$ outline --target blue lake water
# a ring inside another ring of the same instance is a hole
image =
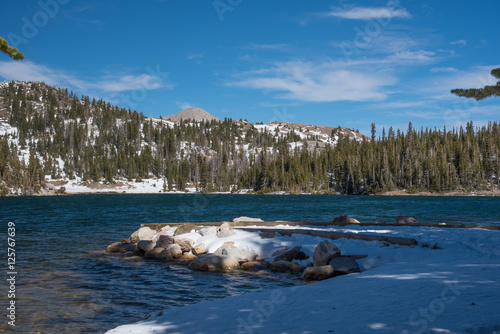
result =
[[[55,197],[34,197],[0,198],[0,231],[4,245],[1,249],[4,275],[7,271],[7,222],[16,223],[16,317],[15,331],[22,333],[98,333],[123,324],[140,320],[152,312],[168,308],[245,293],[302,283],[297,277],[284,275],[262,277],[251,274],[209,274],[193,272],[181,265],[168,265],[157,261],[108,254],[104,251],[106,246],[127,237],[144,223],[193,222],[217,222],[241,216],[259,217],[265,220],[292,220],[330,221],[343,213],[364,222],[371,222],[382,217],[391,223],[397,215],[413,216],[423,223],[471,224],[500,225],[500,198],[478,197],[395,197],[353,196],[189,195],[152,195],[82,195]],[[7,307],[7,288],[0,297],[2,311]],[[3,314],[0,331],[12,330]]]

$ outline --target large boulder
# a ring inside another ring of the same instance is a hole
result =
[[[234,220],[232,221],[236,223],[247,222],[253,222],[257,223],[259,222],[263,222],[263,220],[259,218],[254,218],[243,216],[240,217],[232,219]]]
[[[180,258],[183,255],[182,250],[180,246],[176,244],[170,244],[159,254],[155,257],[165,259],[176,259]]]
[[[192,254],[197,255],[198,255],[206,253],[206,247],[204,243],[202,243],[192,246],[191,250]]]
[[[107,247],[107,252],[111,253],[115,253],[132,252],[135,250],[135,245],[128,242],[129,241],[125,242],[123,240],[120,242],[116,242],[112,244]]]
[[[351,218],[345,215],[342,215],[338,217],[333,219],[333,223],[341,225],[355,224],[359,224],[361,223],[357,220],[353,218]]]
[[[158,247],[162,247],[166,248],[170,245],[176,243],[174,242],[175,238],[173,236],[163,235],[161,235],[158,240],[156,244]]]
[[[146,253],[155,248],[156,244],[155,242],[146,240],[142,240],[137,243],[137,249],[141,251],[142,253]]]
[[[307,267],[304,271],[302,277],[303,279],[310,280],[322,280],[330,278],[334,276],[334,270],[332,266],[330,265],[322,265],[324,266],[311,267]]]
[[[147,240],[151,241],[153,237],[156,233],[156,231],[148,227],[141,227],[131,235],[129,239],[131,243],[137,243],[142,240]]]
[[[203,236],[205,236],[215,234],[217,233],[217,228],[215,226],[211,226],[209,227],[205,227],[201,228],[198,232]]]
[[[324,266],[328,264],[333,258],[341,255],[341,252],[338,247],[329,241],[328,240],[324,240],[317,245],[314,252],[313,257],[313,261],[316,266]]]
[[[258,256],[257,252],[251,251],[242,250],[235,246],[233,242],[226,242],[213,253],[213,254],[220,255],[224,255],[231,256],[237,259],[240,263],[243,262],[254,261]]]
[[[275,258],[274,261],[291,261],[295,259],[297,259],[301,260],[305,259],[305,255],[301,250],[301,246],[298,246],[286,251]]]
[[[399,225],[419,225],[420,223],[413,217],[401,216],[397,216],[396,219],[396,224]]]
[[[207,254],[202,254],[193,259],[188,268],[195,270],[211,272],[232,272],[239,269],[239,263],[237,259],[230,256],[225,255]]]
[[[270,267],[271,271],[278,272],[291,273],[300,272],[302,271],[302,267],[297,263],[288,261],[275,261],[270,264]]]
[[[167,225],[163,227],[162,227],[159,232],[156,233],[152,239],[152,241],[158,241],[161,235],[162,236],[172,236],[174,235],[176,230],[177,230],[177,227],[171,227]]]
[[[349,274],[353,273],[360,272],[360,269],[358,264],[353,257],[334,257],[329,263],[333,268],[334,270],[336,275],[340,275]]]

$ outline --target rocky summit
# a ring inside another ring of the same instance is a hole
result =
[[[166,117],[167,120],[177,123],[179,122],[188,120],[196,122],[206,121],[210,121],[214,120],[221,123],[221,120],[209,113],[203,109],[199,108],[188,108],[183,110],[176,114]]]

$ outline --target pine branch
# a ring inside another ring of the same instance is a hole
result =
[[[22,53],[18,51],[19,50],[8,45],[8,42],[4,39],[0,37],[0,51],[8,55],[15,60],[22,60],[25,58],[23,54]]]

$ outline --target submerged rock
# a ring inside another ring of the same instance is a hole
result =
[[[267,269],[269,265],[267,262],[259,261],[248,261],[250,262],[245,262],[241,264],[241,269],[247,271],[258,272]]]
[[[300,272],[302,271],[302,267],[297,263],[288,261],[275,261],[270,264],[270,267],[271,271],[289,273]]]
[[[420,223],[413,217],[401,216],[397,216],[396,219],[396,224],[399,225],[419,225]]]
[[[333,223],[341,225],[354,224],[359,224],[361,223],[357,220],[353,218],[351,218],[345,215],[341,215],[338,217],[333,219]]]
[[[307,267],[304,271],[302,277],[303,279],[310,280],[322,280],[330,278],[334,276],[334,270],[332,266],[330,265],[322,265],[324,266],[311,267]]]
[[[135,249],[135,245],[134,245],[130,243],[124,243],[123,241],[121,242],[116,242],[112,244],[107,247],[107,252],[112,253],[116,253],[133,252]]]
[[[239,263],[237,259],[230,256],[225,255],[207,254],[203,254],[196,257],[190,264],[188,268],[195,270],[211,272],[232,272],[240,268]]]
[[[266,239],[275,238],[275,232],[268,231],[264,231],[260,233],[260,236],[262,239]]]
[[[154,248],[146,253],[145,253],[144,257],[147,258],[155,258],[166,249],[162,247],[156,247]]]
[[[323,266],[328,264],[333,258],[341,255],[341,252],[338,247],[329,241],[328,240],[324,240],[317,245],[314,252],[313,257],[313,261],[316,266]]]

